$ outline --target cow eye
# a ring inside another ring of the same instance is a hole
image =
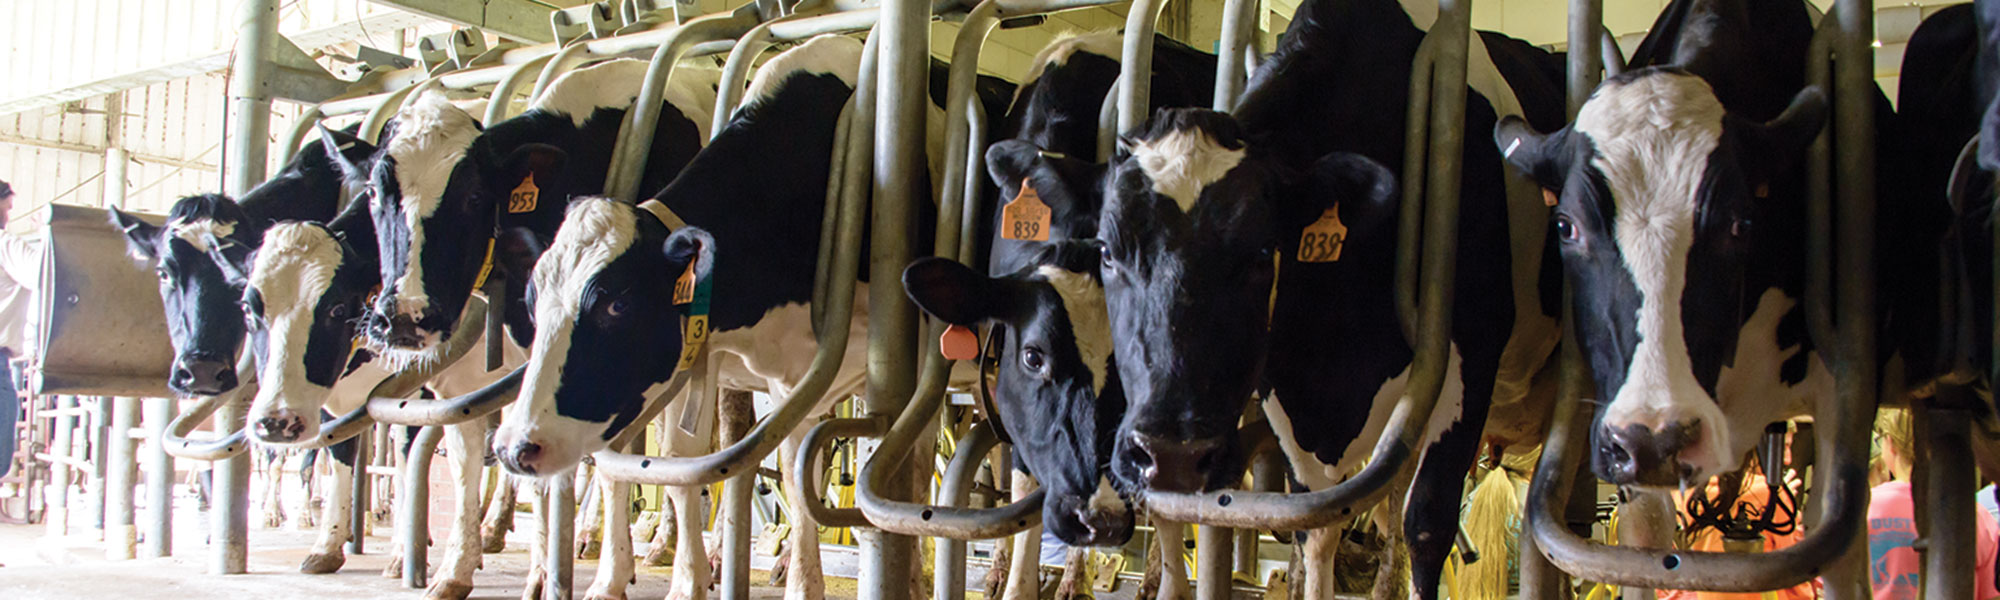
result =
[[[629,306],[629,300],[622,297],[615,300],[608,305],[606,309],[607,315],[615,317],[620,316],[628,310]]]
[[[1021,361],[1024,368],[1036,374],[1043,374],[1047,365],[1045,354],[1038,348],[1029,347],[1022,351]]]
[[[348,314],[348,308],[346,304],[342,303],[340,304],[335,304],[329,311],[329,317],[333,319],[345,319]]]
[[[1747,236],[1752,230],[1752,221],[1746,218],[1740,218],[1732,221],[1730,232],[1733,237],[1740,238]]]
[[[170,282],[171,276],[165,268],[156,268],[156,275],[159,281],[164,284]]]
[[[1555,222],[1556,233],[1563,242],[1576,242],[1579,238],[1579,230],[1570,218],[1564,215],[1557,215]]]
[[[1100,254],[1101,267],[1107,271],[1115,269],[1116,264],[1110,247],[1106,244],[1099,244],[1098,247]]]

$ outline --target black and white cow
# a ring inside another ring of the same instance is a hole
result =
[[[329,152],[337,152],[349,161],[364,161],[375,148],[345,132],[330,132],[324,138],[307,143],[276,176],[246,192],[239,201],[216,193],[183,197],[170,208],[166,226],[154,226],[111,207],[111,224],[123,231],[130,254],[149,265],[158,277],[175,358],[167,383],[174,392],[190,395],[215,395],[235,389],[238,381],[234,369],[245,332],[237,305],[242,289],[230,286],[207,254],[207,236],[213,236],[253,248],[260,243],[265,230],[278,221],[331,219],[340,208],[344,188],[360,186],[358,181],[346,180]]]
[[[1800,3],[1687,0],[1670,5],[1636,58],[1643,67],[1603,83],[1569,126],[1545,136],[1511,120],[1496,129],[1495,140],[1514,165],[1560,197],[1553,219],[1565,268],[1575,285],[1577,337],[1592,366],[1603,402],[1592,431],[1592,469],[1612,483],[1657,488],[1684,486],[1739,466],[1768,423],[1805,415],[1819,400],[1832,397],[1832,378],[1806,331],[1803,306],[1806,224],[1801,158],[1825,121],[1828,103],[1820,90],[1802,87],[1809,19]],[[1911,345],[1899,335],[1934,336],[1935,310],[1935,244],[1943,228],[1941,202],[1914,198],[1878,213],[1877,283],[1898,293],[1882,297],[1883,352],[1920,356],[1932,350]],[[1896,124],[1877,95],[1880,199],[1898,198],[1902,180]]]
[[[1410,66],[1436,8],[1387,0],[1319,0],[1302,6],[1275,53],[1259,68],[1233,116],[1204,110],[1162,110],[1140,129],[1127,133],[1109,171],[1098,237],[1117,366],[1129,403],[1111,459],[1113,478],[1128,490],[1199,491],[1233,486],[1245,467],[1235,432],[1247,401],[1268,389],[1264,409],[1300,482],[1311,490],[1332,486],[1364,461],[1409,383],[1414,351],[1404,336],[1394,304],[1398,188],[1395,167],[1403,163]],[[1426,424],[1414,482],[1375,511],[1384,532],[1407,539],[1416,594],[1434,598],[1443,562],[1454,541],[1464,477],[1474,459],[1489,406],[1519,401],[1556,343],[1556,283],[1546,256],[1546,208],[1531,183],[1508,177],[1497,150],[1469,143],[1463,150],[1458,257],[1453,310],[1452,344],[1437,410]],[[1472,39],[1465,127],[1481,131],[1502,115],[1559,116],[1561,95],[1548,73],[1547,55],[1495,33]],[[1331,559],[1340,535],[1317,531],[1308,538],[1307,595],[1331,596]]]
[[[515,473],[544,476],[564,473],[609,442],[673,376],[682,353],[681,308],[672,301],[676,275],[689,272],[713,286],[707,350],[726,357],[717,376],[784,396],[806,373],[816,347],[809,311],[834,132],[858,71],[862,43],[851,37],[822,36],[776,56],[758,71],[742,106],[708,146],[647,204],[658,212],[598,197],[573,200],[553,243],[537,263],[530,283],[535,335],[519,400],[507,409],[493,446],[502,464]],[[823,596],[815,530],[807,519],[792,525],[787,597],[816,598]],[[669,405],[669,443],[669,453],[685,455],[705,452],[713,407],[693,405],[685,396]],[[829,401],[857,392],[865,376],[866,285],[859,286],[843,365],[826,397]],[[703,561],[676,561],[673,598],[696,598],[705,592],[710,574]],[[682,510],[681,556],[699,555],[700,510]],[[605,540],[608,555],[629,557],[629,537],[614,524]],[[593,590],[621,592],[626,579],[602,572]],[[780,446],[781,464],[790,465],[802,432],[795,432]],[[698,488],[669,488],[677,502],[697,503]],[[798,474],[785,470],[786,490],[798,504]],[[689,226],[671,231],[659,215]]]

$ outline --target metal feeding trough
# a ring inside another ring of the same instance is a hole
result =
[[[41,348],[30,384],[34,393],[139,397],[172,397],[165,380],[174,356],[155,279],[129,255],[122,234],[109,223],[106,209],[50,204],[47,222],[47,241],[39,302]],[[157,225],[164,222],[164,216],[130,213]]]

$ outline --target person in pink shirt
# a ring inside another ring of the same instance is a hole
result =
[[[1911,443],[1910,421],[1904,409],[1884,407],[1879,414],[1876,429],[1881,461],[1888,476],[1893,478],[1872,488],[1868,514],[1868,540],[1870,581],[1875,600],[1917,600],[1921,589],[1922,559],[1911,546],[1919,536],[1915,525],[1913,499],[1909,480],[1914,458]],[[1984,510],[1974,510],[1977,523],[1977,565],[1974,578],[1975,600],[1988,600],[2000,596],[1994,581],[1996,542],[2000,535],[2000,527]]]

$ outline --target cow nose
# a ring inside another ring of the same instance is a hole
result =
[[[232,366],[224,361],[209,359],[181,359],[175,366],[171,380],[172,387],[185,393],[200,395],[216,395],[233,389],[238,383]]]
[[[1129,539],[1130,529],[1122,526],[1129,517],[1092,510],[1086,506],[1074,510],[1074,515],[1085,531],[1085,539],[1077,541],[1079,545],[1095,546],[1120,545]]]
[[[304,424],[299,415],[288,409],[281,408],[255,421],[254,432],[258,439],[273,443],[288,443],[298,441],[304,430]]]
[[[533,476],[538,473],[543,450],[540,444],[529,441],[521,441],[499,452],[499,459],[507,469],[517,474]]]
[[[1643,424],[1633,424],[1620,428],[1602,424],[1599,429],[1595,459],[1599,476],[1608,482],[1622,485],[1631,484],[1666,487],[1677,486],[1692,475],[1693,467],[1680,459],[1682,452],[1698,444],[1703,431],[1701,420],[1696,419],[1667,425],[1657,430]]]
[[[423,343],[426,336],[417,324],[416,319],[404,314],[396,314],[388,319],[388,327],[381,337],[385,343],[392,347],[411,349],[419,348]]]
[[[1212,459],[1218,457],[1224,442],[1219,438],[1206,438],[1186,440],[1170,439],[1134,431],[1130,436],[1131,449],[1141,476],[1149,488],[1173,492],[1199,492],[1204,490],[1207,479],[1206,472],[1212,468]]]

